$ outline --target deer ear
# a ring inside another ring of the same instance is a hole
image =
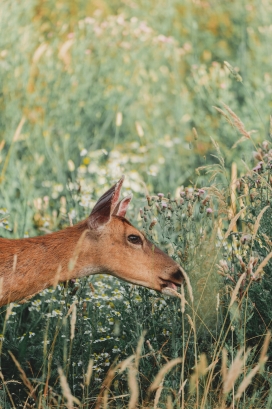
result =
[[[126,197],[120,201],[119,202],[116,206],[114,210],[113,214],[117,216],[125,217],[127,209],[129,204],[132,199],[132,195]]]
[[[109,222],[111,217],[118,202],[122,185],[124,180],[124,175],[114,186],[113,186],[106,192],[102,195],[95,205],[90,215],[87,220],[89,228],[93,229],[97,229],[103,226]]]

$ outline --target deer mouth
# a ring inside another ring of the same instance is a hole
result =
[[[171,289],[175,291],[177,291],[178,288],[176,287],[180,286],[180,284],[174,283],[174,282],[162,279],[161,280],[162,282],[161,287],[161,291],[166,293],[167,291],[167,289]]]

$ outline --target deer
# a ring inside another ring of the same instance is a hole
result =
[[[124,176],[120,180],[101,196],[86,219],[76,224],[59,231],[31,238],[13,239],[0,238],[0,306],[30,298],[45,289],[66,281],[96,274],[108,274],[133,284],[146,287],[166,294],[170,293],[183,283],[185,273],[181,266],[156,246],[139,230],[130,223],[125,217],[132,195],[119,199]]]

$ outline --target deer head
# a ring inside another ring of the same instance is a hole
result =
[[[125,217],[127,209],[132,197],[129,196],[119,201],[120,193],[124,178],[123,177],[101,197],[96,204],[87,220],[88,231],[86,235],[85,248],[84,253],[87,260],[88,252],[92,253],[92,264],[96,266],[98,272],[110,274],[128,282],[150,288],[159,291],[163,291],[168,288],[176,289],[176,286],[182,284],[183,278],[180,266],[166,254],[147,239],[144,234],[132,225]]]

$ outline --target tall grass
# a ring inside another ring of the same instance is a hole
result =
[[[124,172],[127,176],[124,190],[135,194],[129,218],[184,267],[188,275],[187,283],[175,297],[162,296],[149,290],[128,285],[110,277],[93,277],[47,290],[22,305],[14,304],[1,309],[1,342],[0,403],[3,408],[32,407],[45,408],[81,407],[230,408],[270,408],[272,399],[270,369],[271,287],[271,163],[270,141],[262,141],[262,136],[269,133],[271,81],[270,36],[271,6],[269,2],[225,3],[169,1],[166,8],[163,2],[80,2],[30,0],[26,3],[3,1],[1,6],[0,67],[1,82],[0,105],[0,235],[9,238],[48,233],[74,223],[87,215],[98,197]]]
[[[181,287],[181,293],[171,292],[175,297],[160,296],[153,291],[125,284],[111,277],[92,277],[45,291],[23,305],[11,304],[2,319],[1,360],[3,387],[3,402],[14,407],[20,403],[35,402],[36,407],[131,407],[151,405],[155,406],[204,408],[215,407],[268,408],[271,400],[270,376],[267,367],[271,317],[261,306],[270,289],[269,262],[272,253],[260,241],[267,243],[265,216],[269,210],[270,196],[270,145],[265,142],[259,152],[264,161],[236,183],[243,186],[243,193],[235,197],[241,210],[234,216],[228,212],[228,199],[234,191],[227,188],[219,194],[215,187],[179,189],[177,197],[162,194],[147,196],[147,203],[140,212],[142,226],[149,238],[160,245],[184,267],[186,288]],[[13,382],[6,378],[16,371],[22,379]]]

